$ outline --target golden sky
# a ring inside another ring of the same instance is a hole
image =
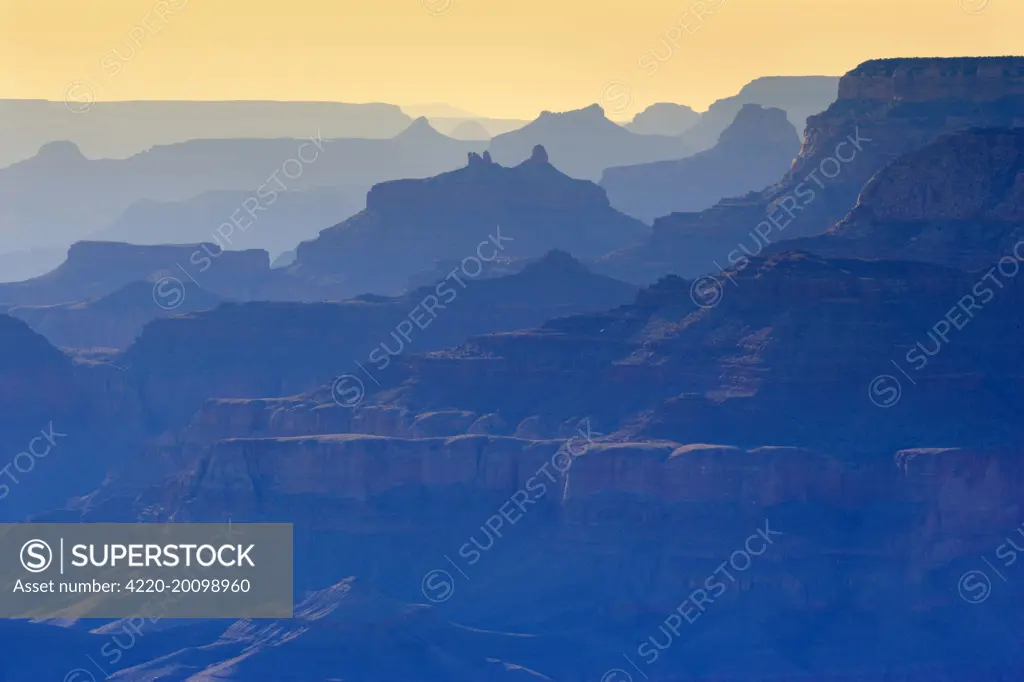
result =
[[[761,75],[839,74],[873,57],[1024,54],[1024,0],[433,0],[12,0],[0,0],[0,98],[62,99],[71,84],[87,82],[99,100],[164,99],[242,99],[382,101],[404,104],[446,102],[485,116],[534,117],[541,109],[566,110],[609,99],[621,119],[656,101],[676,101],[703,111],[713,100],[734,94],[746,83]]]

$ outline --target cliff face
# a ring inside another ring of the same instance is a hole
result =
[[[951,134],[888,165],[866,184],[854,209],[824,235],[782,244],[780,248],[799,248],[829,256],[842,255],[875,259],[894,258],[931,262],[968,269],[984,269],[994,265],[1003,257],[1013,257],[1015,246],[1024,234],[1024,128],[1006,129],[977,129]]]
[[[679,682],[699,666],[703,679],[737,681],[773,675],[801,681],[889,678],[914,682],[944,675],[952,679],[971,662],[961,651],[943,645],[952,634],[971,642],[973,654],[1005,655],[997,638],[990,637],[1024,598],[1018,586],[1003,585],[998,598],[966,618],[957,580],[1020,524],[1024,473],[1017,453],[963,449],[911,450],[864,458],[790,447],[744,449],[731,446],[625,442],[542,440],[477,435],[411,438],[328,433],[291,437],[206,439],[164,449],[189,455],[174,466],[173,482],[110,486],[92,497],[85,520],[127,519],[139,514],[176,521],[285,520],[295,523],[299,588],[322,586],[348,573],[367,576],[367,583],[398,600],[440,602],[444,615],[476,628],[531,633],[537,648],[566,635],[634,656],[666,617],[698,590],[719,590],[706,582],[725,563],[724,586],[706,615],[694,606],[687,626],[711,627],[695,647],[681,641],[646,671],[651,681]],[[551,657],[516,659],[542,674],[593,680],[622,658],[597,650],[595,659]],[[994,682],[1013,668],[994,663],[979,679]],[[913,637],[920,651],[908,662],[902,637]],[[439,595],[427,576],[443,576],[447,586]],[[153,470],[152,452],[135,465]],[[729,659],[713,654],[728,641]],[[352,617],[374,613],[361,604]],[[864,647],[852,653],[851,640]]]
[[[402,291],[411,274],[431,268],[436,260],[467,261],[465,276],[475,277],[489,265],[480,259],[535,258],[554,248],[582,257],[592,257],[642,238],[649,231],[645,225],[612,209],[602,188],[586,181],[572,179],[552,167],[543,148],[537,146],[529,160],[510,168],[493,163],[489,156],[470,155],[467,167],[424,180],[402,180],[375,185],[367,196],[367,209],[346,221],[322,232],[316,240],[299,244],[296,263],[289,270],[296,276],[336,282],[351,295],[369,292],[391,294]]]
[[[696,211],[711,207],[722,198],[762,189],[788,170],[800,147],[799,137],[781,109],[764,109],[750,103],[744,106],[730,126],[721,135],[717,145],[711,149],[683,159],[631,166],[613,167],[605,170],[601,182],[615,208],[646,221],[677,211]]]
[[[164,512],[206,518],[235,510],[258,515],[278,513],[283,506],[357,503],[370,504],[379,498],[423,488],[444,505],[462,496],[500,498],[528,486],[539,470],[551,472],[545,502],[574,515],[631,500],[626,506],[729,505],[738,500],[764,509],[797,502],[861,509],[875,498],[894,504],[931,506],[937,518],[920,518],[930,535],[984,533],[983,523],[1003,528],[1020,514],[1016,498],[1024,485],[1024,466],[1013,449],[919,448],[857,456],[797,447],[742,447],[661,440],[634,442],[598,432],[591,418],[565,421],[554,438],[531,438],[520,425],[517,436],[484,435],[481,420],[469,412],[414,413],[368,407],[355,410],[294,399],[210,401],[173,440],[160,443],[131,467],[148,473],[131,478],[133,484],[159,481],[151,466],[174,457],[174,467],[158,467],[157,472],[189,471],[165,500]],[[301,520],[327,530],[346,515],[311,514]]]
[[[884,59],[865,62],[848,73],[839,83],[839,99],[888,101],[898,98],[908,101],[928,102],[937,98],[977,102],[1002,100],[1008,95],[1024,95],[1024,68],[1017,58],[990,57],[986,58],[919,59]]]
[[[761,192],[726,200],[703,212],[674,214],[655,221],[653,235],[644,245],[609,256],[604,263],[605,272],[632,281],[651,281],[668,272],[689,276],[729,267],[728,255],[747,239],[749,253],[759,253],[767,244],[823,233],[852,208],[862,187],[878,170],[904,154],[923,147],[944,134],[973,127],[1015,127],[1024,122],[1024,57],[991,58],[883,60],[867,62],[841,78],[839,98],[824,112],[809,118],[801,151],[792,167],[778,183]]]
[[[747,268],[703,285],[712,288],[713,298],[705,300],[692,282],[671,278],[641,292],[634,303],[609,311],[551,320],[537,329],[479,335],[452,349],[395,359],[378,389],[366,379],[367,398],[351,416],[323,407],[336,404],[328,383],[295,406],[264,406],[264,417],[244,416],[239,424],[266,424],[266,436],[299,436],[329,424],[340,430],[410,438],[418,427],[438,436],[467,432],[557,439],[581,419],[590,418],[594,429],[626,440],[667,439],[683,443],[726,442],[745,447],[780,443],[826,450],[884,453],[904,448],[953,444],[1009,447],[1024,443],[1024,433],[1001,418],[1021,395],[1017,380],[1022,357],[1014,338],[1023,301],[1019,281],[994,273],[995,282],[981,281],[979,275],[923,264],[827,260],[801,253],[752,260]],[[874,379],[893,374],[902,385],[897,408],[890,409],[885,395],[871,393]],[[175,367],[167,353],[152,355],[146,367]],[[170,342],[195,363],[194,343]],[[418,421],[436,413],[455,415],[446,420]],[[202,362],[213,368],[228,361]]]

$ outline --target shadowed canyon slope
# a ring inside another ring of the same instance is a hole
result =
[[[480,335],[454,348],[395,360],[378,387],[369,384],[368,402],[351,416],[377,415],[397,431],[372,431],[376,435],[405,437],[418,414],[457,410],[464,428],[480,420],[475,432],[504,436],[559,437],[565,424],[589,417],[597,430],[627,439],[666,439],[681,442],[725,442],[745,446],[784,444],[879,453],[910,447],[983,444],[1010,446],[1021,444],[1021,431],[1002,420],[1019,393],[1020,346],[1013,340],[1020,330],[1021,288],[1011,276],[986,285],[982,271],[972,273],[926,264],[825,259],[800,253],[753,259],[747,268],[729,273],[712,308],[695,304],[691,282],[672,277],[640,292],[634,303],[609,311],[553,320],[535,329]],[[907,395],[896,410],[879,411],[867,389],[873,377],[892,372],[895,361],[921,386],[904,385]],[[332,402],[329,391],[298,401],[296,416],[308,409],[323,419],[332,412],[317,405]],[[956,335],[935,325],[949,313],[962,328]],[[339,427],[347,431],[347,410],[338,408]],[[279,435],[303,435],[301,419],[296,432]]]
[[[934,143],[898,159],[879,172],[865,186],[852,212],[823,235],[783,243],[774,248],[799,248],[825,255],[838,255],[874,259],[903,259],[932,262],[962,268],[986,268],[1002,257],[1024,257],[1017,243],[1024,234],[1024,128],[1008,129],[974,129],[945,136]]]
[[[149,410],[160,423],[181,424],[209,397],[270,397],[303,392],[346,372],[359,372],[356,361],[373,371],[377,381],[386,381],[397,355],[436,349],[459,343],[472,334],[534,326],[551,317],[615,307],[632,299],[634,287],[591,273],[565,253],[553,252],[510,277],[465,281],[464,287],[449,279],[396,297],[366,296],[338,303],[308,304],[274,303],[226,304],[212,311],[157,321],[145,328],[140,338],[121,358],[140,387]]]
[[[121,443],[138,448],[142,438],[185,423],[207,398],[268,397],[307,391],[341,373],[358,371],[358,361],[385,381],[396,355],[445,347],[462,341],[472,334],[534,326],[552,317],[615,307],[632,299],[633,286],[592,274],[566,254],[554,252],[509,277],[468,282],[466,289],[451,281],[425,287],[396,298],[370,296],[339,303],[229,303],[204,312],[187,312],[194,306],[214,307],[219,300],[202,290],[187,289],[178,315],[149,323],[126,353],[63,354],[18,319],[0,315],[7,331],[0,339],[2,356],[7,359],[2,375],[7,401],[0,431],[16,444],[30,425],[46,426],[47,420],[78,425],[78,444],[88,443],[95,433],[112,441],[103,456],[63,464],[58,483],[38,476],[34,484],[52,488],[45,497],[19,496],[17,506],[6,505],[7,511],[47,509],[33,503],[59,504],[71,494],[85,494],[116,461],[125,461]],[[138,282],[90,303],[42,308],[15,308],[10,311],[67,346],[116,345],[109,342],[135,336],[144,322],[172,314],[154,305],[150,283]],[[108,420],[121,419],[120,427]]]
[[[763,191],[725,200],[700,213],[677,213],[656,220],[652,237],[645,244],[608,257],[602,266],[608,274],[631,281],[649,282],[668,272],[689,276],[725,269],[738,261],[726,259],[745,241],[754,243],[747,253],[760,253],[766,244],[823,233],[853,208],[860,190],[871,176],[897,157],[926,145],[943,134],[972,127],[1012,127],[1020,124],[1024,101],[1024,57],[993,57],[983,58],[875,60],[864,63],[841,78],[838,98],[826,111],[809,119],[801,153],[781,181]]]

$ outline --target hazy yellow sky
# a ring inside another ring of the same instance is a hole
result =
[[[0,97],[62,99],[70,84],[87,82],[99,100],[160,99],[244,99],[382,101],[404,104],[447,102],[482,115],[532,118],[542,109],[565,110],[612,98],[620,119],[655,101],[679,101],[702,111],[715,99],[733,94],[746,82],[763,75],[840,74],[870,57],[1024,54],[1024,0],[586,0],[70,0],[0,0]]]

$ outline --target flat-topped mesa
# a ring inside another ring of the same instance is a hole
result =
[[[134,282],[156,280],[173,276],[182,282],[192,278],[200,280],[203,288],[229,296],[244,292],[251,283],[268,275],[270,271],[269,254],[263,250],[228,251],[213,243],[182,245],[138,245],[116,242],[82,241],[74,244],[69,248],[66,261],[50,273],[25,282],[0,285],[0,301],[29,305],[43,305],[96,298],[107,295]]]
[[[1011,127],[1024,124],[1024,57],[978,58],[894,59],[870,61],[859,66],[840,79],[839,99],[825,111],[809,118],[800,155],[781,184],[791,191],[799,182],[810,183],[818,190],[842,196],[849,209],[864,183],[889,162],[906,153],[925,146],[944,134],[972,127]],[[786,229],[785,239],[823,231],[832,225],[818,222],[816,228]],[[842,216],[834,215],[832,223]]]
[[[1024,57],[884,59],[874,60],[863,63],[842,77],[839,84],[838,99],[924,101],[943,99],[966,101],[989,101],[1001,99],[1011,95],[1024,95]]]
[[[489,153],[484,152],[485,156],[472,152],[468,153],[467,165],[460,169],[428,178],[395,180],[374,185],[366,195],[366,210],[347,221],[322,232],[318,239],[300,244],[298,251],[299,261],[310,256],[308,245],[323,241],[324,236],[365,214],[377,213],[383,216],[416,216],[422,221],[427,217],[421,212],[429,211],[438,216],[446,211],[477,210],[489,203],[491,211],[512,198],[508,195],[519,194],[523,207],[543,203],[594,207],[613,212],[602,189],[590,182],[569,178],[550,165],[543,147],[538,144],[531,157],[516,166],[509,167],[493,162]],[[539,176],[534,170],[540,166],[550,171]],[[471,192],[462,193],[467,184],[475,189]]]
[[[164,266],[168,258],[173,259],[187,259],[197,250],[206,250],[222,264],[230,262],[231,267],[259,270],[269,268],[269,254],[265,251],[256,249],[237,251],[226,251],[222,253],[219,245],[212,243],[177,245],[140,245],[116,242],[96,241],[80,241],[69,247],[66,266],[76,268],[95,268],[113,265],[121,266],[127,263],[152,262]]]
[[[37,153],[37,157],[48,162],[77,163],[86,160],[79,148],[75,143],[67,140],[61,140],[46,143],[42,145]]]

